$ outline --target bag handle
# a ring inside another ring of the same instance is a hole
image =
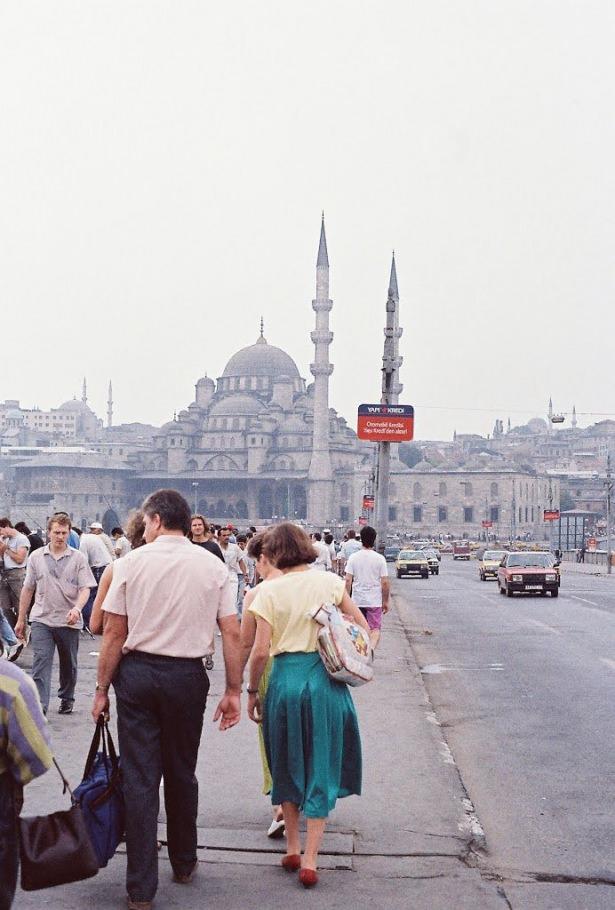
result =
[[[74,804],[75,800],[73,792],[57,761],[54,756],[53,762],[63,783],[63,795],[68,791],[70,795],[72,804]]]
[[[104,716],[102,713],[98,718],[86,762],[83,774],[83,779],[89,777],[94,764],[95,759],[100,746],[101,738],[104,727]]]

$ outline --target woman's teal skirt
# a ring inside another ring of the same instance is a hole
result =
[[[338,798],[360,793],[362,770],[361,745],[356,712],[347,686],[330,679],[318,654],[301,652],[276,655],[263,708],[263,730],[266,752],[273,782],[271,798],[274,805],[287,801],[296,804],[306,817],[325,818],[332,811]]]

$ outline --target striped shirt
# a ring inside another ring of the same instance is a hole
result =
[[[18,667],[2,659],[0,663],[0,774],[10,772],[17,784],[24,786],[33,779],[45,773],[51,765],[53,760],[47,723],[43,715],[36,688],[32,680]]]

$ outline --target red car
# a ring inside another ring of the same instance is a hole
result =
[[[543,596],[548,592],[553,597],[557,597],[559,592],[560,576],[553,555],[548,552],[511,552],[504,557],[497,572],[497,580],[500,594],[511,597],[515,592],[522,593],[537,593]]]

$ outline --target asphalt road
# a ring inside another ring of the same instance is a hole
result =
[[[440,575],[428,579],[393,579],[393,589],[436,716],[486,835],[486,865],[512,879],[529,872],[544,881],[615,881],[615,694],[615,577],[578,576],[564,570],[559,598],[517,595],[511,599],[499,595],[495,582],[479,582],[477,562],[457,562],[443,556]]]

